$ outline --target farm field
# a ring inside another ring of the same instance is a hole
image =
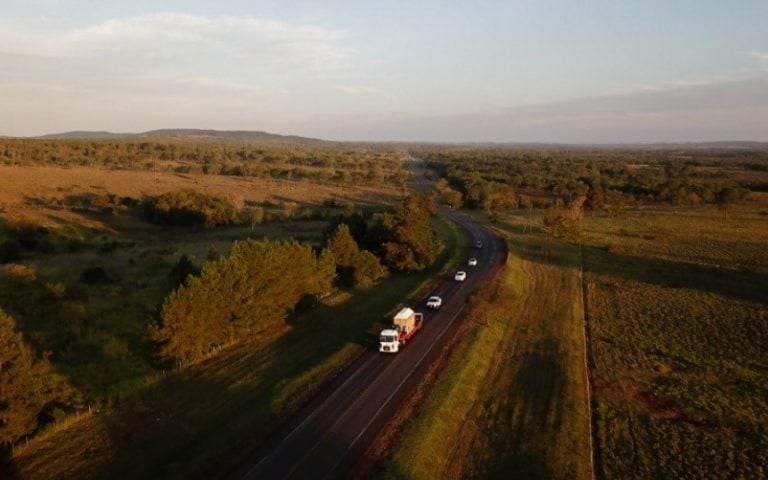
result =
[[[578,248],[562,244],[554,251],[546,251],[542,234],[522,234],[522,217],[510,217],[495,225],[509,242],[509,257],[506,267],[495,284],[475,294],[467,313],[465,342],[461,343],[415,419],[406,428],[389,461],[382,468],[381,478],[556,478],[567,479],[590,478],[589,421],[584,357],[583,324],[579,272],[566,267],[578,259]],[[428,455],[413,455],[413,451],[432,452]]]
[[[711,208],[659,208],[630,211],[624,218],[610,219],[605,217],[585,218],[584,270],[588,294],[588,310],[594,362],[592,373],[595,394],[597,438],[596,447],[598,478],[764,478],[768,473],[768,391],[768,218],[760,205],[744,206],[725,221],[723,213]]]

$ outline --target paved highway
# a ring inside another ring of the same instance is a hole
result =
[[[397,354],[380,353],[373,347],[359,358],[325,388],[321,394],[307,405],[258,452],[253,453],[252,464],[243,466],[231,474],[230,479],[277,479],[336,478],[344,475],[367,449],[424,373],[431,362],[435,361],[441,350],[455,332],[469,294],[488,280],[506,257],[506,249],[501,239],[474,223],[467,217],[446,207],[441,207],[441,213],[455,222],[468,233],[472,246],[478,240],[484,244],[481,249],[472,249],[462,261],[458,269],[468,271],[467,281],[458,282],[453,279],[453,271],[413,309],[425,313],[424,328]],[[437,294],[443,298],[443,307],[438,311],[428,311],[425,305],[426,297]],[[467,267],[467,259],[472,256],[478,259],[477,267]]]

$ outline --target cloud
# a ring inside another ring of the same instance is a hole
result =
[[[197,58],[210,56],[279,65],[291,65],[325,69],[341,67],[349,64],[355,56],[356,51],[341,44],[345,36],[343,32],[314,25],[298,24],[267,18],[223,16],[206,16],[175,13],[156,13],[122,19],[114,19],[91,25],[67,28],[56,22],[49,22],[33,25],[4,22],[0,23],[0,54],[18,56],[60,58],[91,58],[118,55],[128,58],[145,58],[152,61],[188,62]]]
[[[768,74],[738,80],[705,82],[695,82],[651,90],[642,88],[626,93],[578,98],[547,103],[516,106],[478,114],[401,118],[383,122],[373,116],[355,119],[335,133],[320,126],[306,126],[311,135],[339,139],[360,140],[364,139],[455,142],[468,141],[525,142],[585,142],[589,143],[732,140],[749,140],[768,141]]]
[[[748,54],[762,63],[765,68],[768,68],[768,52],[758,51],[752,51],[748,53]]]
[[[337,90],[348,95],[360,95],[370,97],[378,97],[388,99],[394,98],[394,95],[388,91],[377,87],[354,85],[343,85],[336,87]]]
[[[739,109],[753,107],[768,107],[768,76],[761,75],[744,79],[715,82],[682,82],[666,88],[644,89],[621,94],[587,97],[544,104],[520,106],[511,108],[509,113],[531,119],[543,119],[602,116],[621,117],[631,115],[660,115],[668,113],[696,112],[725,109]]]

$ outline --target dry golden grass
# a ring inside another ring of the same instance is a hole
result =
[[[330,198],[362,204],[391,203],[402,194],[402,190],[392,186],[383,184],[379,186],[318,184],[309,182],[214,175],[196,175],[164,172],[109,170],[90,168],[64,168],[29,166],[0,166],[0,213],[22,213],[50,221],[50,217],[58,219],[58,223],[77,223],[94,226],[93,221],[70,211],[45,207],[50,200],[61,200],[86,194],[112,194],[139,199],[146,195],[156,195],[187,188],[228,198],[238,209],[248,202],[294,202],[301,205],[317,205]]]

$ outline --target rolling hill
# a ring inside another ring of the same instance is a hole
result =
[[[57,140],[126,139],[133,140],[150,139],[154,140],[158,139],[195,140],[225,141],[255,143],[276,143],[313,145],[335,143],[319,139],[290,135],[281,135],[260,131],[236,130],[237,131],[204,129],[159,129],[138,133],[117,133],[105,131],[74,131],[44,135],[36,138]]]

